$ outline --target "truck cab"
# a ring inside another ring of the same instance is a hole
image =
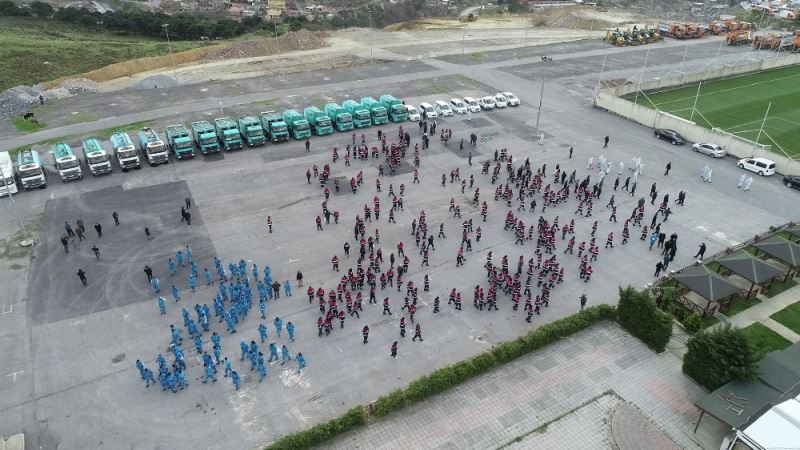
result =
[[[193,141],[187,128],[181,124],[176,125],[169,125],[165,130],[168,148],[173,152],[174,156],[178,159],[191,158],[195,156],[195,150]]]
[[[307,120],[295,110],[288,110],[283,113],[283,118],[287,125],[290,132],[294,138],[300,140],[309,138],[311,134],[310,126]]]
[[[214,127],[207,121],[197,121],[190,124],[195,144],[202,154],[217,153],[220,149],[217,134]]]
[[[0,196],[11,195],[17,193],[18,191],[12,160],[8,152],[0,152]]]
[[[87,138],[82,141],[82,151],[86,162],[92,175],[97,176],[112,173],[112,168],[110,158],[104,149],[100,141],[95,138]]]
[[[288,127],[282,116],[274,111],[268,111],[260,113],[260,120],[262,127],[267,135],[273,143],[289,140],[289,136]]]
[[[214,124],[217,136],[223,147],[226,151],[230,151],[243,148],[243,142],[237,125],[235,121],[228,117],[224,117],[215,119]]]
[[[258,119],[252,116],[243,116],[238,118],[237,122],[240,135],[241,135],[248,147],[260,146],[266,144],[266,138],[261,124]]]
[[[329,103],[324,106],[325,114],[329,117],[333,124],[334,128],[339,131],[351,131],[354,127],[352,115],[339,105],[335,103]]]
[[[388,112],[389,119],[393,122],[402,122],[408,120],[408,113],[403,102],[389,94],[384,94],[379,99],[381,103]]]
[[[306,120],[310,125],[314,131],[315,134],[319,136],[325,135],[334,133],[330,118],[321,110],[315,106],[311,106],[304,109],[304,116]]]
[[[138,132],[139,145],[140,151],[146,156],[148,163],[152,166],[160,164],[167,164],[169,161],[169,155],[167,147],[159,137],[156,131],[150,128],[146,127]]]
[[[119,132],[111,135],[110,140],[115,157],[123,171],[126,172],[132,168],[137,170],[141,168],[141,164],[136,146],[135,147],[128,134],[123,132]]]
[[[382,104],[371,97],[364,97],[361,101],[361,106],[370,111],[372,118],[372,123],[376,125],[384,124],[388,123],[388,115],[387,110]]]
[[[349,113],[351,114],[355,128],[360,128],[369,127],[372,123],[372,119],[370,111],[354,100],[347,100],[342,103],[342,107]]]
[[[47,187],[47,180],[42,161],[38,152],[34,150],[30,149],[20,152],[17,156],[17,175],[23,187],[28,190],[35,188],[39,188],[43,189]]]
[[[82,178],[82,172],[80,162],[69,145],[65,143],[62,142],[52,145],[52,152],[56,169],[63,182],[80,179]]]

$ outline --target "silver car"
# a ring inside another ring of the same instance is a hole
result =
[[[713,143],[696,143],[691,147],[694,151],[716,158],[723,158],[726,154],[725,148]]]

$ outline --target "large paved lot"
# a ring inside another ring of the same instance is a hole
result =
[[[551,305],[530,325],[502,294],[497,313],[473,310],[470,289],[484,279],[485,252],[493,251],[495,263],[507,253],[513,267],[518,255],[532,256],[533,244],[514,247],[512,235],[501,228],[507,207],[491,198],[494,188],[478,167],[497,148],[508,148],[518,162],[530,157],[535,169],[546,162],[550,174],[557,164],[585,178],[588,159],[602,154],[616,163],[641,155],[646,165],[635,197],[616,195],[621,219],[656,181],[660,194],[688,191],[686,207],[677,206],[663,230],[678,233],[680,248],[672,267],[690,264],[697,245],[705,240],[711,254],[776,224],[797,218],[797,197],[773,179],[756,179],[750,193],[735,189],[740,173],[731,160],[714,161],[653,139],[651,130],[589,108],[586,94],[597,84],[597,73],[549,80],[541,113],[542,145],[533,140],[539,84],[488,64],[464,66],[441,60],[417,62],[411,75],[389,70],[370,79],[337,81],[335,71],[327,85],[287,85],[288,91],[239,92],[238,97],[225,97],[226,108],[271,97],[291,104],[285,93],[307,97],[323,95],[338,98],[395,92],[411,103],[449,97],[443,89],[465,96],[510,89],[523,99],[522,107],[441,120],[439,126],[454,129],[449,149],[433,138],[430,149],[422,152],[421,184],[412,184],[412,173],[383,178],[381,221],[366,226],[369,234],[379,227],[385,256],[402,240],[411,251],[409,279],[421,286],[424,274],[432,276],[432,292],[422,294],[418,317],[426,339],[423,343],[400,342],[401,360],[388,357],[390,343],[397,340],[402,294],[388,290],[395,314],[382,317],[378,305],[366,305],[360,319],[350,318],[329,337],[316,337],[317,308],[301,293],[269,303],[268,315],[298,324],[297,342],[277,341],[305,354],[309,365],[302,375],[273,363],[267,379],[260,385],[246,367],[243,387],[237,393],[226,378],[213,385],[200,384],[201,364],[187,342],[189,389],[174,395],[143,387],[132,363],[140,357],[150,368],[157,353],[168,353],[169,323],[182,324],[180,308],[170,301],[167,316],[160,316],[142,268],[150,263],[168,289],[166,257],[185,245],[193,245],[201,273],[215,255],[225,261],[244,260],[270,266],[275,280],[293,280],[297,269],[304,272],[306,285],[334,288],[339,275],[330,270],[330,257],[338,253],[346,269],[355,263],[342,257],[342,244],[352,237],[353,220],[374,197],[377,160],[332,165],[333,176],[350,178],[363,169],[365,182],[356,195],[344,193],[331,197],[330,208],[341,212],[341,223],[316,232],[313,218],[320,213],[322,194],[317,184],[306,184],[305,170],[330,161],[330,148],[350,142],[346,133],[314,139],[310,155],[296,142],[188,161],[63,184],[52,177],[49,189],[22,193],[15,198],[29,224],[39,224],[40,240],[32,262],[9,246],[3,254],[0,284],[5,288],[0,313],[0,435],[24,430],[33,448],[250,448],[365,403],[432,370],[489,348],[492,344],[515,337],[544,322],[576,312],[579,294],[587,292],[591,303],[614,302],[618,284],[642,285],[650,281],[657,254],[649,253],[633,227],[631,243],[601,253],[590,283],[578,279],[576,257],[561,256],[565,244],[559,239],[556,252],[567,270],[565,283],[554,290]],[[65,219],[73,223],[81,215],[92,237],[94,220],[104,224],[100,261],[94,261],[86,243],[64,254],[57,239]],[[461,221],[447,214],[451,196],[483,230],[483,238],[468,255],[465,267],[454,267]],[[409,230],[411,221],[424,209],[431,233],[444,222],[448,239],[438,240],[428,268],[422,268]],[[439,186],[440,176],[458,166],[464,179],[474,174],[482,199],[489,201],[489,222],[481,224],[477,210],[469,206],[472,189],[462,195],[456,183]],[[237,360],[239,339],[257,339],[258,313],[253,311],[232,336],[213,319],[212,329],[221,333],[224,354]],[[182,120],[216,112],[216,98],[166,106],[155,103],[151,112]],[[574,217],[579,241],[587,237],[593,220],[574,216],[573,199],[545,213],[550,221],[558,215],[562,224]],[[445,296],[455,286],[465,295],[465,310],[431,314],[433,296]],[[397,212],[397,224],[388,224],[388,184],[406,184],[405,211]],[[186,291],[186,268],[176,273],[187,309],[198,302],[212,304],[213,290],[202,283],[195,294]],[[103,116],[102,105],[133,101],[139,93],[99,94],[79,101]],[[621,223],[611,226],[602,200],[594,205],[600,246],[609,230],[621,234]],[[477,143],[471,168],[457,142],[473,132],[491,139]],[[8,201],[0,201],[2,236],[11,236],[17,228]],[[687,59],[696,66],[708,63],[717,43],[692,44],[702,50]],[[127,109],[99,125],[103,127],[147,118],[148,111],[132,115]],[[194,199],[192,226],[180,223],[179,209],[186,194]],[[608,49],[616,58],[642,58],[644,49]],[[701,183],[700,170],[706,163],[714,168],[713,184]],[[79,266],[88,272],[89,286],[82,288],[74,274]],[[369,345],[361,344],[360,328],[367,323],[371,329]],[[147,242],[141,227],[151,225],[156,239]],[[520,213],[527,224],[535,223],[540,213]],[[266,234],[265,216],[272,215],[275,233]],[[414,145],[420,136],[415,124],[407,124]],[[111,211],[118,210],[123,224],[114,228]],[[563,58],[584,49],[577,44],[564,50]],[[373,146],[377,139],[375,126],[366,135]],[[668,178],[660,175],[669,160],[673,167]],[[608,200],[613,171],[601,197]],[[610,147],[601,149],[605,135],[611,135]],[[576,148],[573,160],[566,159],[569,146]],[[396,126],[382,127],[394,138]],[[649,55],[657,62],[658,46]],[[648,203],[645,221],[653,214]]]

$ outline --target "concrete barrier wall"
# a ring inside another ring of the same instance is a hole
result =
[[[687,120],[631,102],[616,96],[614,89],[602,89],[597,96],[595,106],[634,121],[651,128],[668,128],[676,131],[692,142],[713,142],[723,146],[730,155],[737,158],[762,157],[775,161],[777,172],[781,174],[800,174],[800,161],[796,161],[781,154],[773,153],[768,146],[753,143],[724,132],[708,129]]]
[[[667,128],[675,130],[692,142],[713,142],[725,147],[729,155],[737,158],[762,157],[775,161],[777,166],[776,170],[781,174],[800,174],[800,161],[794,160],[782,154],[772,152],[769,146],[754,143],[720,130],[711,130],[679,117],[636,104],[620,97],[635,93],[639,89],[643,92],[666,89],[699,82],[716,80],[744,74],[800,64],[800,53],[783,57],[708,70],[662,79],[656,79],[614,87],[600,89],[595,100],[595,106],[634,121],[651,128]]]

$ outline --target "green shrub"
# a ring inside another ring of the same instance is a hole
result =
[[[341,434],[364,425],[367,421],[367,414],[366,409],[360,405],[351,409],[341,416],[328,422],[316,425],[306,430],[282,437],[267,447],[269,450],[291,450],[308,449],[327,441]]]
[[[655,351],[660,352],[664,351],[672,333],[672,320],[670,316],[657,308],[648,292],[640,292],[629,286],[624,289],[620,288],[620,297],[617,309],[617,315],[620,325]]]
[[[710,330],[702,330],[695,334],[688,342],[688,349],[683,361],[683,372],[708,389],[712,391],[730,381],[753,379],[757,374],[757,357],[751,345],[745,332],[741,329],[728,325]]]
[[[407,403],[406,394],[404,390],[396,389],[388,394],[377,399],[373,405],[372,414],[379,418],[387,415],[394,411],[403,408]],[[421,383],[426,377],[424,377],[416,381]]]
[[[693,312],[693,313],[687,316],[683,319],[683,323],[685,327],[688,332],[694,334],[702,329],[703,321],[701,316],[697,312]]]

